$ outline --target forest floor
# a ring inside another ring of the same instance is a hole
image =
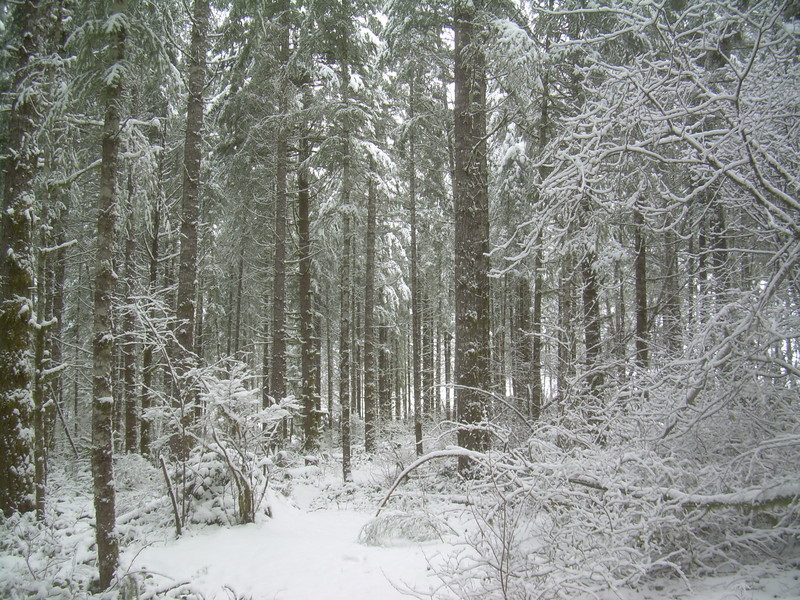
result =
[[[304,466],[302,456],[295,455],[291,464],[276,471],[267,500],[271,517],[261,510],[254,524],[233,526],[191,524],[177,539],[160,472],[136,455],[117,459],[118,529],[122,544],[121,565],[122,581],[137,583],[128,590],[129,599],[180,598],[190,600],[392,600],[411,597],[426,598],[446,591],[437,573],[448,562],[451,566],[470,553],[462,538],[474,517],[464,497],[440,471],[421,469],[395,496],[380,519],[375,519],[375,511],[397,471],[391,460],[367,460],[356,456],[353,483],[342,484],[338,457],[329,457],[318,465]],[[86,590],[95,575],[91,488],[88,466],[81,461],[53,471],[47,528],[36,525],[32,518],[12,518],[0,523],[0,598],[58,600],[91,598]],[[618,589],[595,597],[601,600],[800,600],[800,568],[765,561],[720,576],[650,580],[638,589]],[[120,598],[119,589],[105,597]]]

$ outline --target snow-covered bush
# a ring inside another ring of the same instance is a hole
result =
[[[226,369],[204,369],[198,376],[201,387],[200,400],[204,407],[203,415],[193,427],[194,444],[186,461],[176,465],[183,484],[185,517],[188,521],[205,523],[232,524],[253,522],[263,503],[269,483],[270,454],[272,441],[280,421],[295,409],[293,398],[288,398],[279,404],[262,409],[259,391],[249,384],[252,380],[243,363],[231,362]]]
[[[740,475],[730,471],[727,486],[724,471],[700,465],[677,452],[657,451],[657,443],[645,441],[598,445],[559,427],[541,426],[535,431],[527,447],[504,452],[493,452],[479,458],[487,477],[475,483],[471,493],[477,501],[473,507],[474,522],[460,549],[442,571],[447,596],[513,599],[583,597],[638,584],[644,578],[670,571],[682,576],[690,570],[719,571],[790,548],[800,529],[800,484],[778,477],[762,487],[744,487]]]
[[[388,546],[432,541],[441,539],[444,528],[443,524],[437,521],[429,514],[422,512],[407,513],[403,512],[384,512],[372,519],[361,528],[358,539],[360,543],[373,546]]]

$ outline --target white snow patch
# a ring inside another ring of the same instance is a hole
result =
[[[309,513],[294,508],[281,496],[272,501],[273,518],[258,523],[229,528],[212,528],[158,547],[150,545],[133,560],[132,568],[150,570],[181,581],[187,581],[208,600],[228,598],[226,587],[245,597],[255,600],[397,600],[408,597],[400,591],[409,588],[424,592],[432,590],[438,582],[428,569],[439,553],[450,550],[446,544],[396,547],[370,547],[358,543],[358,534],[371,515],[353,511],[327,509]]]

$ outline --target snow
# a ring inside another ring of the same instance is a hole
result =
[[[376,547],[358,544],[358,533],[371,516],[360,511],[328,509],[308,512],[294,507],[279,497],[272,500],[273,518],[265,518],[259,523],[227,528],[211,528],[186,538],[147,548],[133,560],[132,570],[141,569],[162,573],[177,581],[191,581],[191,587],[209,600],[228,598],[226,587],[237,594],[251,599],[299,600],[393,600],[407,597],[400,591],[409,586],[422,592],[436,584],[427,567],[446,546],[440,543],[391,547]]]
[[[270,517],[260,510],[255,523],[235,526],[188,524],[182,537],[176,540],[160,471],[141,457],[130,455],[115,458],[118,488],[117,525],[122,551],[120,570],[123,582],[136,580],[136,599],[181,598],[192,600],[394,600],[411,597],[451,600],[438,576],[449,565],[472,565],[470,546],[463,544],[463,533],[476,527],[473,510],[435,468],[465,451],[449,447],[414,461],[412,452],[403,459],[418,465],[378,518],[373,515],[396,475],[382,459],[362,460],[355,465],[353,483],[341,483],[339,456],[324,453],[317,464],[303,466],[304,456],[288,453],[284,457],[292,463],[284,469],[275,468],[268,500]],[[88,462],[60,466],[52,474],[48,528],[39,528],[31,514],[0,520],[0,597],[15,600],[120,600],[123,595],[92,595],[85,591],[96,571],[90,471]],[[725,569],[702,576],[647,579],[638,587],[617,587],[591,595],[598,600],[800,600],[800,563],[792,560],[798,548],[787,549],[790,558]],[[472,593],[464,598],[488,600],[488,596]]]

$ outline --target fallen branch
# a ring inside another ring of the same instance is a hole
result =
[[[448,449],[431,452],[417,459],[402,471],[397,477],[380,504],[375,516],[379,516],[389,499],[400,484],[410,473],[423,464],[431,460],[439,458],[455,458],[462,457],[470,459],[476,462],[480,462],[486,458],[486,454],[458,447],[453,447]]]
[[[658,487],[654,488],[638,488],[622,487],[614,488],[586,478],[573,477],[568,480],[570,483],[604,492],[614,489],[625,495],[641,498],[650,497],[656,494],[667,500],[676,502],[682,506],[697,508],[712,509],[731,507],[742,508],[763,509],[781,505],[785,506],[800,499],[800,483],[785,484],[767,488],[756,488],[729,493],[713,494],[690,494],[671,488]]]
[[[160,462],[167,487],[168,492],[172,505],[175,519],[176,537],[180,537],[182,534],[182,526],[180,514],[171,479],[169,475],[166,463],[162,455],[160,458]]]

